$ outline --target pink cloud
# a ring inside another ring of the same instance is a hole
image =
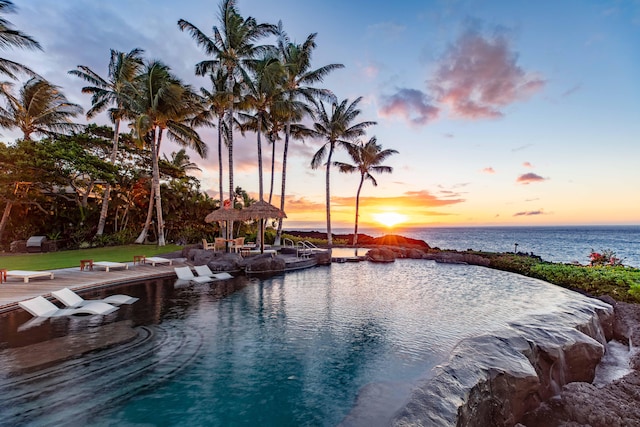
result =
[[[483,169],[482,168],[482,173],[489,174],[494,174],[496,173],[493,167],[487,167]]]
[[[416,125],[425,125],[438,117],[439,112],[439,108],[431,104],[428,96],[421,91],[415,89],[401,88],[395,94],[383,98],[383,104],[380,110],[380,115],[384,117],[399,116],[406,120],[410,123]]]
[[[534,173],[527,173],[522,175],[521,175],[517,178],[516,182],[520,183],[525,185],[534,182],[541,182],[546,180],[546,179]]]
[[[430,87],[434,92],[438,101],[449,106],[453,114],[465,118],[497,118],[503,116],[502,108],[515,102],[525,100],[543,88],[545,81],[539,77],[522,69],[517,63],[518,55],[512,51],[506,37],[499,35],[491,38],[469,31],[462,35],[444,56],[433,78],[430,82]]]
[[[526,161],[521,164],[525,167],[529,168],[533,168],[533,166],[530,162]]]

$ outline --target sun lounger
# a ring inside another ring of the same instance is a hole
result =
[[[170,259],[159,257],[146,257],[145,259],[145,263],[151,263],[153,267],[157,264],[165,264],[172,265],[172,260]]]
[[[206,265],[200,265],[198,266],[194,266],[196,273],[199,277],[209,277],[213,279],[220,280],[229,279],[234,277],[226,272],[216,273],[212,272],[210,268]]]
[[[96,267],[104,267],[108,273],[111,268],[121,268],[128,269],[128,265],[127,263],[123,263],[106,261],[100,261],[96,262],[93,262],[93,266]]]
[[[54,273],[46,271],[32,271],[14,270],[10,270],[6,272],[6,278],[14,277],[18,277],[23,279],[24,283],[28,283],[30,278],[45,277],[50,277],[50,279],[54,279]]]
[[[205,283],[213,281],[213,278],[205,276],[195,276],[192,271],[189,267],[176,267],[174,269],[179,280],[196,282],[197,283]]]
[[[95,302],[101,302],[114,305],[129,304],[136,302],[138,298],[120,294],[108,296],[107,298],[96,300],[86,300],[84,299],[73,291],[67,288],[64,288],[60,290],[51,292],[52,295],[66,306],[72,308],[82,307]]]
[[[96,314],[103,315],[110,314],[119,308],[103,302],[91,302],[91,303],[79,308],[60,309],[51,302],[39,295],[38,297],[17,303],[19,306],[31,314],[36,317],[55,317],[79,314]]]

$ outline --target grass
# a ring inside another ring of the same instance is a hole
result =
[[[134,255],[154,256],[176,251],[181,250],[183,247],[176,245],[168,245],[161,247],[149,245],[127,245],[123,246],[117,246],[43,253],[13,255],[8,255],[0,256],[0,268],[10,270],[47,270],[63,268],[76,267],[80,265],[79,261],[82,259],[92,259],[96,261],[131,262]]]

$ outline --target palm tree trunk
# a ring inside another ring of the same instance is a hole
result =
[[[222,150],[222,123],[223,121],[222,117],[218,116],[218,155],[219,177],[219,181],[220,207],[222,207],[224,202],[223,185],[223,173]]]
[[[259,200],[263,202],[263,176],[262,153],[261,138],[262,118],[262,114],[259,112],[258,121],[257,146],[258,158],[259,180]],[[264,224],[262,219],[260,219],[259,224],[259,229],[256,238],[256,243],[260,248],[262,254],[264,249],[263,243],[264,229],[263,224]]]
[[[280,208],[283,212],[284,210],[285,203],[286,175],[287,158],[289,141],[290,129],[290,121],[288,120],[286,125],[284,146],[283,149],[282,179],[281,186],[281,193]],[[283,218],[279,218],[275,240],[275,245],[280,245],[282,232]]]
[[[355,247],[357,244],[358,233],[359,213],[359,201],[362,185],[363,187],[364,179],[364,173],[363,175],[362,173],[360,182],[358,187],[356,199],[355,220],[355,227],[353,240],[351,244]]]
[[[0,221],[0,242],[2,241],[2,237],[8,221],[13,204],[13,200],[7,200],[7,203],[4,210],[2,218]]]
[[[157,242],[158,246],[165,246],[164,227],[161,198],[160,187],[159,167],[158,162],[159,152],[162,135],[162,129],[160,129],[157,138],[157,143],[154,142],[152,151],[153,173],[153,184],[155,193],[154,195],[156,208],[157,226],[158,241]]]
[[[330,205],[330,175],[331,161],[335,143],[331,142],[326,165],[326,208],[327,230],[327,243],[330,248],[332,245],[331,216]]]
[[[233,165],[233,124],[234,104],[233,85],[234,81],[233,76],[233,68],[227,68],[228,75],[227,80],[227,91],[231,96],[231,102],[229,103],[228,120],[229,125],[227,130],[228,134],[228,144],[229,166],[229,199],[231,202],[231,208],[234,208]],[[233,239],[233,221],[227,221],[227,239]]]
[[[107,216],[108,212],[108,207],[109,203],[111,186],[108,182],[105,187],[102,204],[100,216],[96,236],[100,236],[103,234]],[[110,159],[112,164],[115,164],[117,156],[119,136],[119,129],[120,121],[119,119],[115,121],[114,132],[113,145]]]
[[[155,186],[151,185],[150,190],[148,210],[147,215],[143,229],[138,237],[134,243],[139,244],[143,244],[146,239],[150,225],[152,217],[154,202],[154,187]]]
[[[272,145],[271,167],[271,173],[270,188],[269,199],[268,201],[270,205],[272,202],[272,198],[274,187],[275,164],[275,155],[276,141],[275,139],[271,141]]]

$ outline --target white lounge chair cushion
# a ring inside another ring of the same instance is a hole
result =
[[[171,265],[173,260],[165,258],[159,257],[146,257],[145,259],[145,263],[147,263],[147,262],[152,264],[152,266],[155,266],[155,264],[163,264],[165,263]]]
[[[96,300],[85,300],[73,291],[67,288],[64,288],[58,291],[53,291],[51,294],[66,306],[72,308],[85,306],[91,303],[98,302],[108,303],[113,305],[130,304],[137,301],[138,298],[120,294],[108,296],[107,298]]]
[[[128,264],[124,263],[105,261],[96,261],[98,262],[93,262],[93,266],[103,267],[106,268],[106,271],[109,271],[110,268],[122,268],[128,269]]]
[[[6,278],[13,277],[18,277],[23,279],[25,283],[29,283],[29,279],[39,277],[44,277],[49,276],[52,280],[54,277],[54,273],[47,271],[36,271],[14,270],[10,270],[6,272]]]
[[[184,280],[191,281],[199,283],[204,283],[212,281],[213,279],[209,277],[203,276],[195,276],[189,267],[176,267],[174,269],[179,280]]]
[[[210,268],[206,265],[201,265],[197,266],[194,266],[194,268],[199,277],[209,277],[217,280],[221,280],[233,278],[230,274],[226,272],[216,273],[212,272]]]
[[[18,305],[31,314],[36,317],[55,317],[78,314],[95,314],[106,315],[118,309],[119,308],[109,304],[100,302],[92,302],[80,308],[60,309],[52,303],[41,296],[39,296],[29,300],[19,302]]]

